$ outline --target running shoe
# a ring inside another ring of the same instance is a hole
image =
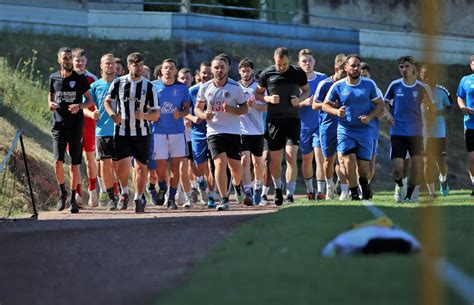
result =
[[[98,205],[98,200],[97,191],[95,190],[89,190],[89,196],[88,205],[92,207],[97,207]]]
[[[258,189],[255,189],[253,196],[253,201],[254,205],[260,205],[260,204],[262,201],[262,192],[263,192],[262,188]]]
[[[68,197],[68,195],[69,194],[65,193],[61,195],[60,195],[59,199],[57,203],[57,208],[56,206],[57,211],[61,211],[65,208]]]
[[[281,206],[283,203],[283,198],[282,189],[280,188],[275,188],[275,192],[274,201],[277,206]]]
[[[268,198],[267,195],[263,195],[262,194],[261,199],[260,205],[263,206],[269,205],[271,203]]]
[[[242,201],[244,205],[249,206],[253,206],[253,202],[252,195],[250,192],[246,192],[243,201]]]
[[[175,199],[173,199],[169,198],[167,202],[167,208],[170,210],[177,210],[178,208],[175,202]]]
[[[440,182],[440,192],[442,196],[448,196],[449,194],[450,189],[448,184],[446,180],[445,182]]]
[[[147,192],[149,193],[152,206],[153,205],[158,205],[158,193],[156,189],[154,188],[151,189],[147,188]]]
[[[122,194],[121,193],[120,198],[117,207],[118,210],[126,210],[128,208],[129,194],[124,194],[126,193]]]
[[[216,204],[214,199],[213,196],[208,196],[207,205],[208,208],[216,208]]]
[[[307,192],[307,200],[311,201],[315,201],[316,200],[315,193],[313,192]]]
[[[98,203],[100,207],[105,207],[107,205],[108,195],[106,192],[100,192],[99,194]]]
[[[294,203],[294,199],[293,195],[289,194],[288,194],[285,201],[290,204],[293,203]]]
[[[115,200],[109,200],[107,210],[109,211],[113,211],[117,210],[117,201]]]
[[[225,199],[222,199],[220,203],[217,207],[217,211],[225,211],[229,210],[229,201]]]
[[[144,213],[145,211],[145,206],[143,201],[140,197],[140,199],[136,199],[134,200],[135,206],[135,213]]]

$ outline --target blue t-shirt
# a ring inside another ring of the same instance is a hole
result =
[[[190,114],[195,115],[194,109],[196,105],[196,100],[201,84],[195,84],[195,85],[189,88],[189,93],[191,105]],[[206,120],[202,120],[199,124],[196,124],[192,123],[191,132],[192,134],[197,135],[203,136],[205,137],[207,133],[207,125]]]
[[[299,112],[301,123],[301,129],[311,129],[319,127],[319,110],[313,110],[311,106],[304,106],[299,108]],[[313,78],[308,81],[310,91],[309,95],[314,96],[318,85],[321,81],[327,78],[326,74],[315,72]]]
[[[346,115],[342,118],[338,118],[338,131],[341,130],[347,134],[352,134],[356,133],[360,135],[362,133],[372,136],[372,130],[373,128],[371,124],[363,124],[359,118],[362,115],[370,114],[373,108],[371,103],[378,98],[377,91],[376,92],[377,87],[374,81],[364,77],[360,77],[358,84],[354,85],[348,84],[347,77],[333,84],[327,95],[327,99],[332,102],[338,101],[340,106],[346,106]]]
[[[465,101],[467,107],[474,108],[474,73],[463,77],[460,82],[457,92],[457,96],[461,98]],[[469,115],[464,115],[464,129],[474,129],[474,113]]]
[[[417,80],[413,85],[408,85],[403,82],[403,79],[399,79],[392,82],[389,86],[385,95],[385,100],[389,102],[391,106],[391,113],[394,118],[394,124],[390,130],[390,135],[403,136],[423,136],[423,125],[421,107],[422,101],[426,98],[431,101],[431,98],[428,92],[430,90],[428,85]]]
[[[109,114],[105,111],[104,102],[106,98],[109,88],[112,83],[109,83],[102,79],[100,79],[91,84],[90,92],[91,98],[95,104],[100,113],[99,118],[96,123],[96,135],[101,137],[106,136],[114,136],[114,123]]]
[[[182,111],[184,105],[189,103],[189,92],[186,85],[177,81],[171,85],[165,85],[159,80],[157,80],[152,82],[156,89],[160,108],[160,119],[152,124],[152,133],[159,134],[177,134],[184,133],[185,129],[183,118],[175,119],[173,115],[174,110]]]
[[[445,116],[442,114],[437,114],[433,121],[427,121],[425,118],[425,122],[426,136],[434,138],[445,138],[446,136]],[[451,107],[451,101],[449,92],[444,86],[436,85],[431,91],[435,106],[437,112],[445,110],[447,108]]]
[[[334,83],[333,78],[329,77],[320,82],[315,93],[314,97],[314,101],[319,103],[323,103],[329,90]],[[323,111],[320,111],[319,124],[321,130],[326,130],[330,128],[337,128],[338,119],[337,116],[331,115]]]

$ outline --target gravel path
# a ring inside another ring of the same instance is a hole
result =
[[[136,215],[133,211],[109,212],[102,209],[84,209],[78,214],[72,215],[67,212],[49,212],[41,213],[38,221],[21,221],[0,223],[0,305],[26,304],[71,305],[115,304],[151,304],[158,299],[161,294],[183,283],[190,269],[239,225],[260,215],[276,211],[276,207],[248,208],[243,206],[231,205],[231,211],[218,213],[201,206],[188,210],[170,212],[163,208],[149,207],[147,213]]]

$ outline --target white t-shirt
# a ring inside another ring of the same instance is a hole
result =
[[[241,134],[240,123],[239,116],[234,114],[224,112],[223,104],[226,103],[231,106],[236,107],[245,104],[246,100],[244,97],[244,92],[238,83],[231,79],[228,79],[227,83],[222,87],[218,87],[214,84],[214,80],[210,80],[201,86],[197,95],[197,103],[205,103],[208,109],[212,110],[214,114],[213,120],[207,120],[207,136],[218,134]]]
[[[262,111],[256,109],[251,107],[248,108],[248,113],[240,116],[240,123],[241,131],[243,135],[260,135],[264,134],[264,127]],[[244,97],[247,102],[251,98],[255,100],[255,95],[254,93],[257,87],[257,84],[254,80],[247,88],[241,83],[239,83],[244,92]],[[256,101],[257,104],[265,105],[267,103]]]

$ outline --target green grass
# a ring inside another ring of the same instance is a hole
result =
[[[297,204],[282,209],[276,213],[264,216],[242,226],[206,259],[196,267],[187,284],[166,296],[159,304],[173,305],[180,304],[363,304],[418,304],[419,283],[418,279],[419,255],[388,255],[329,258],[321,257],[320,252],[326,243],[352,224],[374,219],[372,215],[364,206],[350,203],[329,202],[322,204],[310,204],[302,200]],[[468,193],[460,191],[437,201],[444,220],[443,224],[445,256],[467,274],[474,275],[474,267],[471,262],[474,242],[472,215]],[[402,228],[417,236],[420,205],[393,205],[391,193],[376,194],[374,200],[389,217]],[[463,304],[462,300],[447,289],[445,304]]]

